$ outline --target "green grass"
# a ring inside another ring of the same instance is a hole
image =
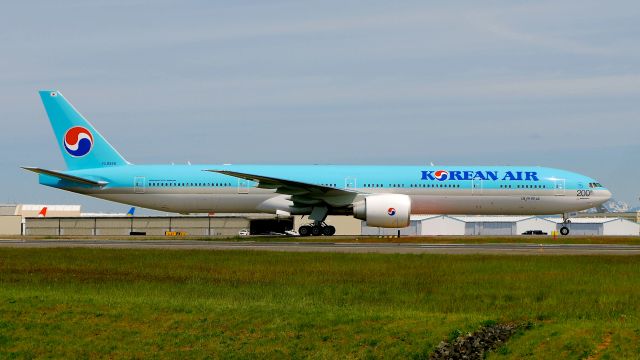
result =
[[[493,358],[583,358],[597,352],[605,358],[640,358],[640,257],[590,256],[538,257],[527,256],[338,254],[223,251],[119,250],[95,249],[4,249],[0,250],[0,358],[54,357],[59,358],[284,358],[376,358],[426,358],[435,345],[454,334],[469,332],[488,322],[530,322],[531,329],[520,331],[504,346],[489,357]]]

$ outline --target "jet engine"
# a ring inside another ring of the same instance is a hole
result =
[[[400,228],[409,226],[410,220],[411,200],[409,196],[398,194],[382,194],[380,195],[371,195],[353,205],[353,214],[355,218],[366,221],[368,226],[376,227],[395,228]]]

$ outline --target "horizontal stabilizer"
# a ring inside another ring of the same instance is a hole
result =
[[[98,186],[102,187],[108,184],[108,182],[102,181],[96,181],[76,176],[67,174],[61,172],[33,167],[22,167],[23,169],[31,171],[39,174],[43,174],[74,182],[87,185]]]

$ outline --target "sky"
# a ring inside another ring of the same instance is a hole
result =
[[[39,89],[59,89],[131,163],[279,163],[489,165],[540,165],[575,171],[597,179],[612,191],[615,198],[638,207],[640,168],[640,3],[636,1],[455,1],[227,1],[60,1],[48,2],[10,2],[2,6],[0,40],[0,153],[0,203],[82,204],[84,211],[126,211],[127,207],[37,185],[37,175],[21,170],[20,165],[59,169],[65,167],[37,93]]]

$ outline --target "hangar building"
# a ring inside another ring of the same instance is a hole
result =
[[[24,234],[34,236],[112,236],[147,235],[161,236],[168,232],[177,232],[192,236],[237,236],[241,230],[247,230],[252,234],[268,234],[272,231],[282,233],[286,230],[290,230],[293,224],[293,220],[289,218],[276,218],[272,216],[254,215],[248,216],[170,216],[120,217],[70,217],[25,218]]]
[[[24,218],[29,217],[37,217],[41,210],[45,207],[47,208],[47,217],[77,217],[81,216],[81,205],[46,205],[24,204],[16,205],[15,211],[15,215],[19,215]]]
[[[167,232],[178,232],[193,236],[237,236],[244,229],[251,234],[269,234],[273,232],[281,233],[292,228],[294,220],[290,217],[280,217],[267,214],[229,214],[206,216],[127,216],[120,214],[81,214],[81,205],[0,205],[0,235],[65,236],[93,236],[97,235],[118,236],[127,236],[131,234],[163,235]],[[47,208],[46,217],[37,217],[43,207]]]
[[[483,235],[487,236],[502,235],[519,235],[531,230],[539,230],[550,235],[554,231],[559,231],[562,226],[562,218],[531,216],[465,216],[429,215],[427,216],[412,216],[410,226],[400,230],[400,235],[413,236],[450,235]],[[571,223],[567,224],[571,235],[617,235],[636,236],[640,235],[640,224],[622,218],[582,218],[571,218]],[[381,235],[397,235],[398,229],[388,229],[366,226],[366,222],[362,222],[362,235],[376,236]]]
[[[30,217],[37,217],[41,210],[45,207],[47,208],[47,216],[62,217],[66,217],[81,216],[81,205],[46,205],[24,204],[0,204],[0,235],[20,235],[24,233],[24,227],[25,218]]]

